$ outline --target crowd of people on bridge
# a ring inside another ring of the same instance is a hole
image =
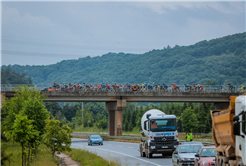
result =
[[[204,90],[204,86],[200,84],[194,84],[190,85],[188,84],[184,84],[184,87],[181,89],[177,84],[173,83],[170,89],[165,83],[160,84],[150,83],[130,84],[128,83],[124,84],[110,83],[112,84],[103,83],[97,84],[95,85],[83,83],[82,85],[78,83],[77,85],[72,83],[67,84],[63,83],[62,85],[58,85],[55,81],[51,87],[47,88],[48,91],[99,91],[97,92],[104,91],[125,92],[139,91],[142,92],[163,92],[167,91],[178,92],[203,92]],[[218,84],[216,84],[213,90],[215,92],[222,92],[222,85]],[[235,92],[235,88],[232,84],[228,83],[229,89],[227,89],[231,92]],[[241,89],[245,91],[245,87],[241,84]]]

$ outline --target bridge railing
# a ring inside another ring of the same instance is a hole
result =
[[[197,88],[199,89],[188,89],[183,85],[177,85],[178,88],[174,89],[173,89],[172,85],[168,85],[168,88],[164,90],[165,89],[155,88],[150,89],[144,88],[139,89],[135,92],[211,92],[222,93],[220,92],[228,93],[241,92],[245,92],[245,89],[242,89],[241,85],[237,85],[231,90],[228,85],[222,85],[222,88],[218,87],[220,86],[212,85],[205,85],[204,84],[203,89]],[[18,86],[23,85],[30,87],[34,87],[38,90],[40,91],[45,90],[43,91],[48,91],[48,88],[52,85],[42,84],[1,84],[1,91],[13,91],[13,87],[14,88],[16,89]],[[88,88],[83,88],[79,89],[72,89],[67,91],[89,91],[93,92],[108,91],[115,91],[113,90],[109,90],[103,89],[99,90]],[[123,89],[118,88],[120,89],[116,90],[117,92],[124,91],[124,92],[127,91],[129,92],[134,90],[130,89],[126,90],[122,88]],[[51,91],[62,91],[62,89],[54,89]]]
[[[47,87],[51,87],[49,85],[43,84],[1,84],[1,91],[13,91],[13,89],[17,89],[18,86],[23,86],[34,87],[38,90],[40,91],[45,88]]]

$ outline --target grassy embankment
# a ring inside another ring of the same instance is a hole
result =
[[[97,154],[96,153],[92,153],[88,151],[85,149],[72,149],[72,151],[68,152],[64,152],[69,155],[75,160],[81,163],[81,165],[86,166],[119,166],[122,165],[118,162],[120,161],[110,159],[110,157],[109,156],[110,163],[102,158],[103,157],[97,156]]]
[[[119,163],[115,163],[118,161],[111,161],[110,163],[102,158],[93,153],[90,152],[84,149],[72,149],[72,151],[68,152],[64,152],[69,155],[75,160],[81,163],[81,165],[86,166],[95,166],[93,165],[102,166],[118,166],[121,164]],[[21,146],[17,143],[13,143],[13,141],[8,141],[10,142],[1,142],[1,152],[2,152],[1,156],[2,158],[5,152],[6,155],[13,154],[9,157],[10,161],[10,164],[9,161],[6,161],[4,165],[22,165],[22,159],[21,161],[22,156],[21,151]],[[37,155],[33,158],[33,160],[31,164],[33,166],[45,166],[43,165],[52,166],[57,166],[59,163],[58,158],[53,158],[51,152],[44,144],[40,145],[37,151]]]
[[[56,166],[60,163],[59,162],[58,160],[53,158],[52,155],[51,151],[48,149],[47,149],[45,145],[40,145],[37,151],[37,155],[34,157],[32,162],[31,165],[40,166],[48,165],[51,166]],[[4,148],[5,152],[7,155],[12,153],[11,157],[10,155],[10,164],[9,163],[7,160],[5,164],[6,165],[22,165],[22,158],[21,147],[19,144],[12,141],[8,141],[10,142],[1,142],[1,148]],[[3,157],[3,149],[1,149],[1,153],[2,151],[1,157]]]

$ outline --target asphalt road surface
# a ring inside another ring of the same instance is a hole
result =
[[[161,154],[153,154],[153,158],[140,157],[139,146],[139,144],[137,143],[116,142],[112,141],[103,141],[103,145],[96,145],[88,146],[88,144],[87,139],[84,139],[72,138],[72,141],[71,148],[81,149],[85,149],[98,155],[99,156],[103,157],[104,159],[108,161],[110,155],[110,161],[116,161],[114,162],[119,163],[123,166],[153,166],[172,166],[172,163],[171,156],[167,156],[163,157],[162,156]]]

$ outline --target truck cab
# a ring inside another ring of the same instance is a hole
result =
[[[142,128],[144,132],[144,136],[145,134],[147,136],[147,140],[145,142],[141,142],[140,145],[140,152],[142,157],[145,156],[149,158],[151,158],[153,153],[154,154],[161,154],[164,156],[169,155],[173,154],[172,153],[178,145],[179,144],[177,127],[176,116],[174,115],[167,115],[162,112],[158,110],[148,110],[144,115],[142,119]]]
[[[235,115],[233,118],[234,123],[233,126],[233,132],[235,136],[235,156],[238,156],[236,157],[241,158],[241,162],[240,160],[235,162],[235,166],[237,163],[237,165],[241,164],[242,165],[246,165],[246,126],[246,95],[242,95],[236,98],[235,107]]]

